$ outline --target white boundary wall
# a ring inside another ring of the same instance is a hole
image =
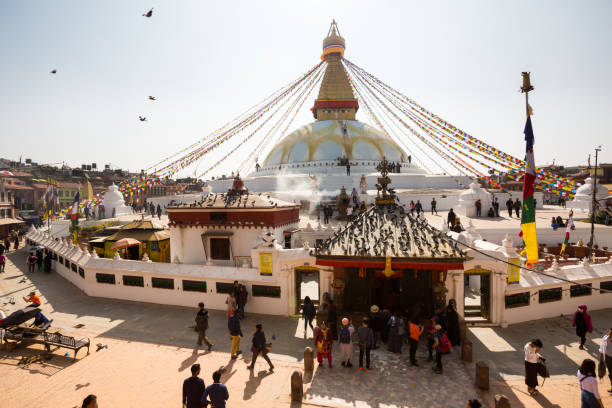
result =
[[[255,268],[160,263],[126,260],[118,260],[94,257],[74,245],[63,240],[51,238],[39,231],[31,231],[25,236],[35,245],[41,245],[56,254],[59,258],[53,261],[52,269],[64,278],[90,296],[120,299],[144,302],[194,307],[202,300],[209,309],[225,310],[227,294],[217,293],[216,286],[218,282],[230,284],[237,280],[246,286],[249,294],[246,310],[251,313],[282,315],[292,314],[294,298],[292,281],[294,278],[291,267],[280,267],[279,260],[275,259],[274,272],[272,276],[262,276]],[[257,296],[253,296],[253,285],[276,286],[280,287],[280,298]],[[182,280],[206,282],[207,292],[183,291]],[[301,265],[308,256],[306,250],[292,250],[288,260],[295,266]],[[174,289],[152,288],[152,278],[174,279]],[[143,277],[144,287],[123,285],[123,276]],[[111,274],[115,275],[115,284],[97,282],[96,274]],[[70,262],[68,267],[58,261],[60,257]],[[73,263],[76,271],[72,270]]]

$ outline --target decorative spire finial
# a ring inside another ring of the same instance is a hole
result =
[[[388,177],[388,173],[392,170],[392,164],[386,160],[384,156],[382,160],[379,164],[376,169],[380,172],[382,177],[377,178],[379,184],[375,184],[378,191],[376,202],[377,205],[395,204],[395,191],[387,186],[391,183],[391,179]]]

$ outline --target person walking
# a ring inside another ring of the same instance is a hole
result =
[[[240,349],[240,337],[243,337],[243,333],[242,333],[240,324],[240,320],[237,315],[237,311],[230,316],[228,320],[228,326],[229,332],[232,338],[232,342],[230,354],[232,359],[238,358],[238,354],[243,353]]]
[[[191,366],[191,377],[184,379],[182,393],[182,408],[202,408],[202,400],[205,390],[205,383],[199,376],[201,370],[200,365],[196,363]]]
[[[538,358],[541,357],[539,350],[544,346],[540,339],[533,339],[524,346],[525,356],[525,384],[527,385],[529,394],[533,397],[539,393],[536,389],[538,385],[537,374],[538,376]]]
[[[450,229],[452,229],[455,225],[456,215],[451,207],[447,215],[447,224]]]
[[[508,213],[510,218],[512,217],[513,203],[511,197],[506,201],[506,205]]]
[[[4,239],[4,247],[7,253],[10,251],[10,241],[8,236],[7,235]]]
[[[50,253],[47,253],[44,258],[43,261],[44,270],[46,273],[50,273],[51,271],[52,258]]]
[[[416,358],[416,353],[420,336],[423,332],[424,329],[422,325],[419,325],[417,319],[412,319],[409,324],[409,333],[410,339],[409,337],[410,347],[410,362],[412,366],[418,366]]]
[[[366,361],[366,367],[365,371],[369,373],[371,365],[371,360],[370,356],[371,350],[374,344],[374,334],[373,330],[369,326],[370,321],[367,317],[363,319],[362,324],[357,330],[358,334],[359,342],[359,369],[363,371],[363,358],[365,353]]]
[[[321,217],[322,207],[320,202],[318,202],[316,206],[317,220],[318,221],[320,222]]]
[[[612,394],[612,328],[609,328],[607,334],[603,336],[599,352],[600,361],[606,365],[610,382],[610,389],[607,391]]]
[[[481,216],[482,210],[482,203],[480,199],[477,199],[475,203],[476,211],[476,216],[479,217]]]
[[[438,215],[436,207],[437,206],[437,202],[434,197],[431,202],[431,214],[433,215],[435,211],[436,216],[437,215]]]
[[[459,318],[459,316],[456,310],[456,302],[454,299],[450,299],[446,309],[447,330],[447,334],[452,346],[456,346],[460,344]]]
[[[210,402],[212,408],[226,408],[226,402],[229,398],[228,390],[226,386],[220,382],[221,378],[222,371],[217,369],[212,375],[213,380],[213,384],[209,385],[205,390],[201,399],[201,403],[203,407],[207,407]]]
[[[383,316],[382,316],[379,308],[377,305],[373,305],[370,307],[369,320],[368,327],[372,330],[373,334],[373,341],[371,347],[373,349],[377,349],[377,345],[379,334],[382,335]]]
[[[305,296],[304,303],[302,307],[302,314],[304,321],[304,337],[307,338],[307,325],[309,325],[314,335],[314,328],[312,322],[316,314],[315,307],[309,296]]]
[[[340,350],[340,355],[341,365],[348,368],[352,367],[351,360],[353,352],[352,336],[355,330],[351,323],[350,325],[349,319],[345,317],[342,319],[339,336]]]
[[[319,368],[323,366],[323,358],[326,358],[328,361],[329,368],[332,368],[332,354],[333,336],[331,330],[327,326],[325,322],[321,322],[319,326],[316,330],[314,340],[317,352],[317,360],[319,364]]]
[[[4,272],[5,270],[6,257],[3,252],[1,253],[0,254],[0,272]]]
[[[162,211],[160,204],[158,204],[157,207],[157,215],[159,219],[161,219]]]
[[[229,318],[237,309],[238,308],[236,299],[233,292],[229,293],[226,299],[226,303],[227,307],[226,316],[229,320]]]
[[[443,374],[442,355],[444,351],[444,347],[442,339],[442,326],[437,323],[434,327],[433,341],[434,341],[433,347],[434,347],[436,358],[436,365],[432,368],[436,374]]]
[[[240,284],[238,298],[238,307],[239,315],[238,317],[242,319],[245,317],[245,307],[247,303],[248,299],[248,292],[245,285]]]
[[[493,205],[495,216],[495,217],[499,217],[499,202],[497,197],[495,197],[494,200]]]
[[[36,253],[36,259],[37,271],[41,271],[43,263],[43,254],[42,250],[38,250]]]
[[[401,353],[401,349],[402,345],[401,338],[399,335],[399,328],[401,321],[396,310],[394,310],[388,322],[389,329],[388,346],[388,351],[395,353]]]
[[[329,222],[329,215],[330,217],[329,210],[329,205],[327,204],[325,204],[323,210],[324,220],[324,224],[328,224]]]
[[[581,408],[604,408],[600,394],[599,394],[596,374],[596,363],[591,359],[585,359],[580,366],[577,375],[581,391]]]
[[[417,217],[422,211],[423,213],[423,208],[421,202],[420,204],[420,200],[417,200],[416,204],[415,205],[415,209],[417,213]]]
[[[411,215],[414,215],[415,205],[414,201],[412,200],[411,199],[409,206],[410,211]]]
[[[351,175],[350,170],[351,172],[351,166],[349,161],[347,159],[346,166],[346,175],[349,176]]]
[[[206,331],[208,328],[208,317],[209,319],[208,311],[204,308],[204,304],[205,303],[201,302],[198,304],[199,310],[197,313],[195,318],[196,324],[196,328],[198,332],[198,338],[197,345],[200,346],[202,345],[202,341],[204,341],[208,347],[209,352],[212,349],[213,345],[210,341],[206,335]]]
[[[337,327],[337,323],[338,319],[337,314],[337,309],[332,298],[328,302],[328,313],[326,321],[328,327],[331,332],[332,337],[334,341],[338,341]]]
[[[252,345],[251,349],[252,353],[252,357],[251,364],[246,369],[253,370],[257,358],[260,353],[264,359],[269,365],[269,371],[273,371],[274,367],[267,354],[268,352],[268,345],[266,342],[265,334],[262,329],[262,325],[257,323],[252,339]]]
[[[576,327],[576,335],[580,338],[580,342],[579,349],[584,349],[584,345],[586,340],[586,333],[592,333],[593,329],[590,315],[587,312],[587,306],[583,304],[584,305],[579,305],[574,315],[572,322],[572,327]]]
[[[517,197],[513,205],[515,212],[517,218],[520,218],[520,212],[522,204],[521,203]]]

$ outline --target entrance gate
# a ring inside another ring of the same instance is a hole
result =
[[[319,305],[319,268],[317,267],[304,265],[304,266],[295,267],[296,304],[295,309],[295,313],[297,314],[301,313],[301,307],[306,296],[309,296],[312,301],[315,305]]]
[[[492,270],[481,268],[478,264],[474,268],[464,271],[465,276],[469,277],[469,283],[468,288],[472,291],[479,292],[480,299],[478,303],[476,299],[472,299],[472,294],[466,292],[464,302],[465,317],[481,317],[486,320],[490,320],[491,276]]]

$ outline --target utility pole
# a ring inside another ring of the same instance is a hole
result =
[[[595,213],[597,205],[597,200],[596,196],[597,190],[597,181],[598,159],[598,154],[601,149],[601,145],[595,149],[595,166],[592,197],[591,222],[591,231],[588,252],[588,256],[589,260],[592,260],[594,253],[593,249],[594,243],[594,233]]]

